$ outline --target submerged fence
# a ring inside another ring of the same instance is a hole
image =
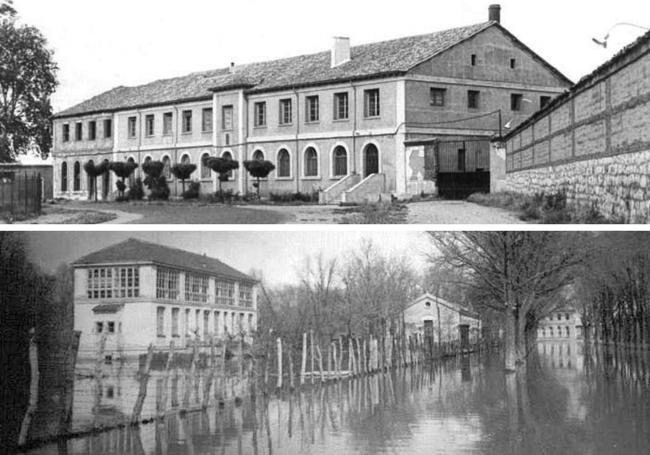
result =
[[[12,172],[3,172],[0,172],[0,212],[7,212],[13,214],[22,214],[27,215],[40,212],[43,195],[43,180],[40,174],[36,175],[21,174]]]

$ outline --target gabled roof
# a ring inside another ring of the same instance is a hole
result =
[[[490,27],[497,26],[502,29],[495,21],[426,34],[351,47],[351,60],[331,69],[331,55],[329,51],[295,57],[238,66],[232,71],[228,68],[190,74],[186,76],[162,80],[135,87],[118,87],[58,113],[55,117],[63,117],[161,105],[184,101],[202,100],[211,98],[210,90],[219,91],[244,88],[251,92],[266,91],[355,80],[359,80],[403,74],[423,62],[468,39]]]
[[[130,239],[121,243],[113,245],[83,257],[74,262],[74,266],[105,265],[111,264],[148,263],[186,270],[196,271],[205,274],[249,282],[257,282],[257,280],[231,267],[216,259],[182,250],[159,245],[134,239]]]
[[[462,315],[466,317],[474,318],[478,319],[479,317],[478,313],[474,312],[474,311],[464,307],[463,305],[457,303],[453,303],[441,298],[427,292],[410,303],[406,308],[407,309],[419,304],[428,300],[439,304],[453,311],[456,311]]]

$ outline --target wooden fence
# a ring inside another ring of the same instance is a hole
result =
[[[43,180],[40,174],[32,175],[9,172],[2,172],[0,175],[0,212],[7,212],[13,214],[20,214],[27,215],[41,212],[41,207],[43,195]]]

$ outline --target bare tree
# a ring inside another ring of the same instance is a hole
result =
[[[465,285],[471,289],[476,299],[476,304],[496,310],[504,315],[505,351],[505,369],[514,371],[517,364],[524,363],[539,320],[546,316],[557,304],[557,300],[572,282],[572,270],[584,260],[584,249],[578,248],[575,235],[568,239],[566,234],[546,232],[468,232],[464,233],[430,233],[435,250],[429,258],[435,263],[443,261],[456,268],[465,270],[469,276]]]

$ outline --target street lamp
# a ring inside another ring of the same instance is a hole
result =
[[[645,27],[630,23],[623,22],[613,25],[607,33],[602,40],[597,39],[592,37],[592,41],[596,44],[606,49],[608,46],[608,41],[613,30],[620,26],[627,26],[637,28],[646,31],[646,32],[650,30],[646,27]]]

